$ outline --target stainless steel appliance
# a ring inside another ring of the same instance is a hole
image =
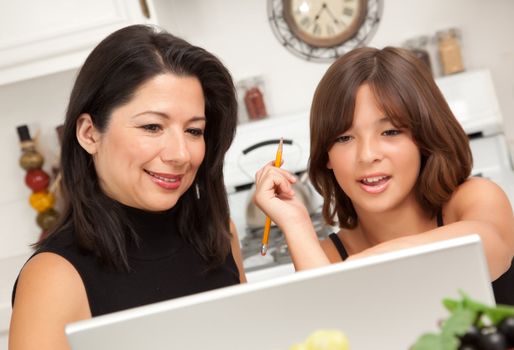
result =
[[[237,227],[243,251],[245,268],[249,271],[269,267],[290,261],[286,246],[280,231],[275,227],[271,234],[269,255],[262,257],[259,253],[262,228],[247,224],[247,208],[251,198],[255,172],[264,164],[273,160],[277,145],[275,141],[282,137],[293,141],[284,146],[283,167],[294,173],[300,174],[306,170],[309,156],[309,111],[303,111],[298,113],[270,118],[245,124],[238,126],[236,137],[226,157],[225,164],[225,181],[229,195],[229,202],[232,217]],[[500,185],[514,204],[514,174],[503,129],[502,118],[491,77],[487,70],[477,70],[444,77],[436,80],[452,110],[469,136],[474,160],[473,175],[486,177]],[[310,204],[314,209],[311,216],[320,237],[326,236],[333,229],[324,224],[320,215],[321,198],[314,190]],[[244,151],[252,148],[251,152]]]

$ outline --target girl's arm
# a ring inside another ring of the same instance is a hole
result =
[[[459,186],[443,209],[445,226],[421,233],[391,240],[377,245],[352,256],[351,259],[369,255],[437,241],[476,233],[481,237],[486,258],[488,263],[491,279],[494,280],[501,276],[510,266],[514,253],[514,217],[511,205],[507,197],[500,187],[488,180],[479,178],[472,178]]]

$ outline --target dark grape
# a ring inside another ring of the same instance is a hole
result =
[[[484,350],[507,350],[507,342],[505,336],[497,331],[494,327],[490,328],[482,329],[482,335],[479,346],[479,349]]]
[[[463,336],[460,337],[460,341],[461,347],[467,345],[471,346],[478,347],[482,335],[480,331],[476,326],[472,325]]]
[[[509,347],[514,347],[514,316],[512,316],[504,319],[499,323],[498,327],[498,331],[504,335],[507,341]]]
[[[457,349],[460,350],[479,350],[481,349],[476,346],[472,345],[462,345]]]

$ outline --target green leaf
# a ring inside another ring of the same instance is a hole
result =
[[[501,322],[504,318],[512,316],[514,316],[514,308],[510,306],[505,305],[501,305],[499,304],[494,308],[490,308],[484,312],[489,318],[494,325],[496,325]]]
[[[444,350],[453,350],[458,349],[459,345],[460,345],[460,341],[456,336],[442,333],[442,345]]]
[[[485,313],[492,308],[492,307],[479,302],[472,299],[461,291],[460,292],[463,296],[463,304],[464,308],[472,310],[476,312],[477,313]]]
[[[444,337],[460,336],[466,333],[473,324],[476,317],[476,313],[474,310],[466,309],[458,309],[442,324],[442,332]]]
[[[462,302],[459,300],[457,300],[446,298],[444,299],[443,300],[443,304],[446,308],[448,311],[452,312],[454,311],[462,306]]]
[[[438,334],[430,333],[426,333],[419,337],[415,344],[414,344],[410,350],[447,350],[443,346],[443,339],[442,335]]]

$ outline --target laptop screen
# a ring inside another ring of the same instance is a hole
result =
[[[408,349],[423,332],[438,330],[438,322],[449,315],[441,304],[444,297],[459,298],[459,288],[474,299],[493,305],[494,299],[483,249],[478,234],[458,238],[341,263],[267,280],[229,287],[136,308],[77,322],[66,326],[66,332],[72,348],[77,350],[98,349],[276,349],[287,350],[291,345],[301,342],[317,329],[336,329],[347,335],[351,349]]]

